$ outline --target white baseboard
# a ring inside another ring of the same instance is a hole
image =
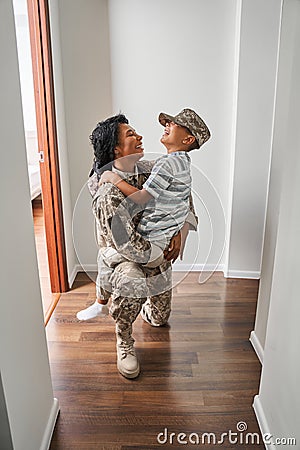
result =
[[[268,424],[262,405],[260,401],[259,394],[254,397],[253,407],[258,423],[262,436],[271,436],[270,430]],[[266,449],[269,450],[276,450],[276,446],[273,444],[266,443],[269,441],[267,439],[264,443]]]
[[[210,272],[223,271],[224,268],[223,265],[205,264],[185,264],[181,262],[176,262],[173,266],[173,271],[178,272],[180,271],[185,272]]]
[[[254,349],[256,354],[262,365],[263,365],[264,354],[264,350],[254,330],[250,333],[250,335],[249,339]]]
[[[75,264],[72,271],[70,276],[69,277],[69,284],[70,288],[71,288],[73,284],[76,277],[77,273],[82,272],[97,272],[98,269],[97,264],[87,264],[83,266],[80,264]]]
[[[59,411],[59,405],[58,401],[55,397],[53,400],[53,404],[51,409],[48,421],[44,434],[40,449],[41,450],[47,450],[49,449],[55,425]]]
[[[229,278],[238,278],[255,279],[259,279],[261,274],[260,271],[252,271],[234,270],[225,270],[224,273],[224,277]]]
[[[79,264],[79,269],[78,271],[82,270],[86,272],[97,272],[98,268],[97,264],[85,264],[84,266],[80,266]]]
[[[75,264],[71,273],[69,276],[69,284],[70,288],[71,288],[73,284],[77,274],[79,271],[79,267],[82,267],[78,264]]]
[[[186,264],[178,262],[173,265],[173,271],[197,272],[210,272],[212,273],[222,271],[225,278],[235,278],[256,279],[260,279],[260,271],[252,271],[232,270],[226,271],[224,264],[220,264],[216,265],[212,264]]]
[[[256,279],[260,278],[260,271],[241,271],[237,270],[231,271],[226,271],[223,264],[216,265],[212,264],[185,264],[180,262],[176,262],[173,266],[173,272],[201,272],[205,273],[210,272],[223,272],[225,278],[237,278]],[[81,271],[90,272],[97,272],[97,263],[93,264],[88,264],[82,265],[78,264],[74,265],[74,267],[69,278],[69,285],[72,286],[78,272],[83,272]]]

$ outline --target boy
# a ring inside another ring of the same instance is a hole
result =
[[[174,117],[163,113],[159,114],[159,121],[165,128],[161,141],[167,150],[167,154],[158,159],[153,167],[149,177],[140,190],[124,181],[118,174],[111,171],[106,171],[101,175],[100,183],[109,182],[117,186],[124,195],[139,205],[146,205],[136,231],[144,238],[149,240],[155,246],[156,252],[151,261],[146,262],[146,267],[155,267],[163,261],[163,252],[167,248],[171,238],[181,230],[189,211],[189,200],[191,192],[190,158],[188,154],[191,150],[197,149],[209,139],[210,133],[204,121],[192,110],[187,108]],[[110,255],[113,265],[113,251],[106,250]]]
[[[151,242],[151,247],[154,251],[147,255],[148,260],[135,261],[151,268],[161,265],[164,259],[164,251],[168,246],[171,238],[181,230],[190,209],[190,199],[191,184],[189,151],[200,148],[210,137],[210,133],[204,121],[192,110],[186,108],[174,117],[163,113],[159,114],[159,121],[165,128],[161,141],[167,149],[167,155],[160,158],[154,166],[149,177],[140,190],[125,182],[117,173],[108,171],[104,172],[101,178],[101,183],[112,182],[127,196],[134,202],[138,204],[147,204],[137,229],[138,233]],[[127,255],[122,255],[113,248],[107,246],[101,255],[105,262],[99,271],[98,278],[99,285],[106,288],[109,284],[109,277],[117,264],[126,260]],[[96,301],[93,305],[77,314],[78,319],[85,320],[104,314],[105,308],[104,304],[109,300],[102,300],[101,303]],[[122,216],[120,221],[116,220],[116,226],[112,220],[112,228],[122,227]],[[130,243],[126,243],[126,250],[130,249]],[[126,231],[124,226],[125,236],[125,241],[128,241]],[[115,232],[115,238],[120,233]],[[124,234],[120,234],[124,241]],[[136,254],[133,247],[132,254]],[[115,219],[120,219],[117,214]]]

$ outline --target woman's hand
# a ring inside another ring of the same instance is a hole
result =
[[[167,250],[165,250],[164,255],[167,260],[172,262],[174,263],[178,257],[179,255],[181,260],[183,259],[183,254],[187,237],[188,236],[189,228],[189,224],[185,223],[183,227],[177,235],[173,236],[170,242],[169,246]]]
[[[122,180],[122,178],[117,174],[111,171],[107,170],[108,171],[104,171],[101,176],[99,181],[99,185],[109,182],[115,185],[117,185],[118,182]]]

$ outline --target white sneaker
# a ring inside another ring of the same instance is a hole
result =
[[[109,311],[107,305],[105,305],[99,304],[97,300],[96,300],[94,304],[93,304],[87,308],[80,311],[76,314],[77,319],[81,321],[85,321],[98,317],[104,317],[108,315]]]

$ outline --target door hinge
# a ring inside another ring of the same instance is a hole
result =
[[[39,161],[40,163],[44,162],[44,153],[45,152],[41,151],[39,153]]]

